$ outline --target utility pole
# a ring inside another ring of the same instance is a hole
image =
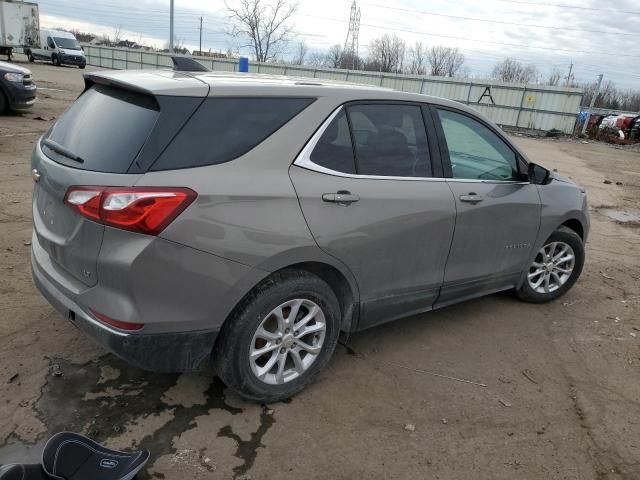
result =
[[[203,18],[201,15],[200,20],[200,33],[199,50],[201,56],[202,54],[202,34],[203,22]]]
[[[581,135],[585,136],[588,125],[592,110],[594,106],[596,99],[599,94],[601,86],[603,79],[603,74],[600,73],[596,89],[591,100],[590,105],[588,109],[584,124],[583,125]]]
[[[174,0],[170,0],[170,30],[169,51],[170,53],[174,53]]]
[[[569,72],[567,77],[567,81],[566,85],[569,86],[571,82],[572,76],[573,63],[571,63],[569,68]]]

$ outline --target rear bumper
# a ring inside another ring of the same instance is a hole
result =
[[[68,293],[64,293],[44,272],[32,252],[31,268],[34,284],[51,305],[74,324],[79,329],[109,351],[134,366],[147,370],[158,372],[187,372],[197,370],[206,365],[219,330],[148,334],[129,334],[107,327],[81,308]]]

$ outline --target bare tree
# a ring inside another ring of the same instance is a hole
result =
[[[342,60],[343,55],[342,54],[342,47],[338,44],[334,44],[328,51],[326,55],[326,65],[331,68],[340,68]]]
[[[83,43],[87,43],[91,41],[96,38],[96,35],[89,33],[87,33],[83,32],[76,28],[69,31],[76,37],[76,38],[79,42]]]
[[[406,42],[395,35],[391,36],[386,34],[381,37],[372,40],[369,45],[369,57],[364,69],[367,70],[395,73],[402,72],[406,48]]]
[[[495,65],[492,76],[497,79],[505,82],[530,83],[536,80],[538,75],[538,71],[534,65],[526,65],[512,58],[506,58],[505,60]]]
[[[257,62],[266,62],[274,59],[288,42],[292,31],[292,26],[289,22],[297,9],[297,4],[291,4],[284,0],[238,0],[233,6],[225,2],[228,14],[234,25],[230,34],[244,42],[240,47],[252,47]]]
[[[427,60],[429,64],[430,68],[430,75],[435,76],[445,76],[447,71],[448,53],[448,48],[441,46],[433,46],[428,50],[427,55]]]
[[[456,48],[452,48],[441,46],[432,46],[427,52],[427,59],[430,69],[430,74],[433,76],[446,76],[453,77],[458,73],[464,64],[465,58],[463,54]]]
[[[562,77],[562,75],[560,71],[556,69],[554,69],[549,76],[548,80],[546,82],[547,85],[552,86],[558,86]]]
[[[295,54],[292,61],[292,64],[297,65],[301,65],[305,64],[305,60],[307,56],[309,49],[307,45],[304,41],[300,41],[297,45]]]
[[[118,44],[122,38],[122,25],[117,25],[114,31],[113,40],[114,44]]]
[[[407,73],[418,75],[425,75],[427,72],[427,68],[428,64],[427,59],[427,47],[421,42],[416,42],[413,47],[409,48],[409,65]]]
[[[447,76],[452,77],[456,76],[464,64],[465,58],[463,54],[459,52],[458,48],[448,48],[448,58],[446,64],[446,70]]]
[[[322,67],[326,65],[327,61],[327,53],[319,51],[313,51],[308,54],[306,61],[306,65],[317,67]]]

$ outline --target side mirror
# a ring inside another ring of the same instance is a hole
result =
[[[551,172],[547,169],[534,163],[529,163],[528,168],[528,175],[529,181],[533,184],[544,185],[550,182]]]

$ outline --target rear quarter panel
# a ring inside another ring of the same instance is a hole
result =
[[[345,265],[319,249],[310,232],[301,210],[297,195],[288,173],[289,168],[296,156],[321,123],[341,101],[334,98],[319,98],[280,129],[249,152],[234,160],[221,164],[195,168],[150,172],[142,176],[136,186],[184,186],[198,192],[198,198],[161,234],[162,238],[264,271],[272,272],[297,263],[314,261],[332,265],[344,274],[356,293],[357,289],[354,277]]]

